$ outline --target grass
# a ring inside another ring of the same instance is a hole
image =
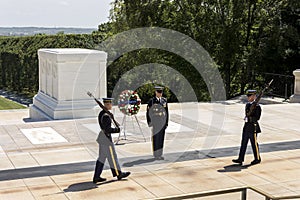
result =
[[[16,109],[22,109],[26,108],[26,107],[20,104],[13,101],[7,99],[0,96],[0,110]]]

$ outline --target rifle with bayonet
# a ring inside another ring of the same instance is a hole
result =
[[[99,101],[94,97],[92,93],[88,91],[87,94],[89,96],[93,98],[94,98],[94,99],[97,103],[110,117],[113,121],[116,127],[119,128],[120,126],[120,125],[115,119],[113,114]]]
[[[265,88],[262,90],[261,90],[259,94],[254,101],[251,106],[249,110],[250,111],[246,113],[246,117],[250,117],[253,112],[255,109],[261,98],[265,91],[266,90],[269,88],[273,81],[273,79],[267,84],[266,84]]]

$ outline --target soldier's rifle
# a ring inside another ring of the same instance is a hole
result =
[[[92,98],[94,98],[94,99],[100,107],[101,108],[108,114],[113,121],[116,127],[120,128],[120,124],[116,121],[113,114],[99,101],[94,97],[92,93],[88,91],[87,94],[89,96]]]
[[[249,112],[247,112],[246,117],[250,117],[253,112],[255,109],[261,98],[265,91],[266,90],[269,88],[273,81],[273,79],[267,84],[266,84],[265,88],[262,90],[261,90],[259,94],[254,101],[251,106],[249,110]]]

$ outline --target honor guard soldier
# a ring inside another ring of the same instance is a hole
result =
[[[168,110],[167,99],[163,97],[162,98],[163,91],[163,87],[157,86],[155,88],[155,97],[151,98],[149,102],[147,108],[147,114],[146,112],[147,122],[149,127],[152,127],[152,143],[153,155],[156,160],[164,160],[164,157],[162,157],[163,151],[165,133],[165,129],[166,129],[168,125],[169,115]]]
[[[121,132],[119,127],[116,128],[112,126],[112,120],[109,114],[103,110],[99,113],[98,118],[98,120],[101,130],[97,138],[97,141],[99,145],[99,156],[96,162],[95,170],[93,180],[94,183],[105,181],[106,179],[100,177],[101,173],[102,173],[105,162],[107,158],[113,175],[115,177],[117,176],[118,180],[120,180],[130,175],[130,172],[122,172],[119,164],[113,141],[112,140],[111,133],[117,133]],[[112,110],[112,98],[103,98],[104,107],[108,110]]]
[[[261,115],[261,108],[258,104],[256,105],[250,114],[250,109],[253,104],[256,104],[255,100],[256,98],[256,90],[248,90],[246,94],[247,94],[248,102],[245,107],[246,117],[244,118],[245,122],[243,129],[243,131],[241,145],[238,159],[233,159],[232,161],[241,165],[244,161],[244,159],[248,142],[248,140],[250,140],[254,156],[254,159],[251,163],[252,166],[261,162],[261,158],[259,152],[259,148],[257,140],[257,133],[260,133],[261,131],[258,121],[260,119]]]

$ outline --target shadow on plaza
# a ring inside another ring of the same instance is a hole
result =
[[[152,162],[156,161],[155,160],[155,158],[149,158],[147,159],[140,159],[129,162],[124,163],[122,166],[127,167],[131,167],[135,165],[140,165]]]
[[[12,169],[4,170],[0,170],[0,181],[39,177],[50,176],[65,174],[71,174],[76,173],[93,171],[95,163],[94,161],[86,161],[88,162],[71,163],[56,165],[33,167]],[[239,150],[239,146],[235,147],[229,147],[219,148],[208,150],[198,150],[182,152],[170,153],[164,154],[165,160],[161,161],[156,161],[159,162],[167,163],[174,162],[180,162],[189,160],[204,159],[212,159],[220,157],[227,157],[236,156]],[[300,140],[293,141],[262,144],[260,146],[260,152],[263,153],[281,151],[297,149],[300,149]],[[119,159],[120,163],[123,163],[123,166],[130,167],[135,165],[139,166],[155,164],[154,159],[148,155],[143,156],[133,157],[127,157]],[[230,165],[225,167],[219,172],[226,172],[239,171],[244,169],[243,167],[239,167]],[[252,154],[251,148],[248,148],[247,154]],[[105,169],[110,169],[106,164]]]
[[[93,183],[94,182],[89,181],[91,182],[86,182],[76,183],[69,185],[68,188],[64,189],[63,192],[78,192],[83,191],[90,190],[98,188],[98,185]]]
[[[118,181],[116,180],[110,180],[108,181],[107,181],[99,183],[96,184],[91,181],[89,182],[85,182],[75,183],[68,186],[69,187],[65,189],[62,191],[66,193],[69,192],[78,192],[90,190],[95,189],[102,185],[108,184]]]
[[[246,169],[251,166],[250,164],[246,165],[232,164],[230,165],[224,166],[224,169],[220,169],[216,171],[223,173],[224,172],[239,172],[245,169]]]
[[[165,154],[164,159],[165,160],[157,160],[153,157],[147,158],[144,157],[136,160],[133,160],[134,158],[122,164],[124,165],[121,166],[127,167],[131,167],[137,165],[146,165],[152,163],[159,163],[166,162],[164,163],[176,162],[180,162],[184,161],[200,159],[207,158],[216,158],[213,156],[209,155],[209,151],[202,151],[196,150],[194,151],[181,152],[173,153],[169,153]]]

